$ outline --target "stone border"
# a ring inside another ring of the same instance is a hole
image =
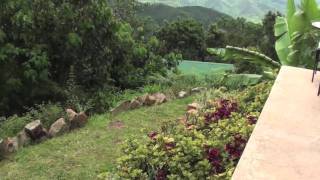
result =
[[[125,101],[120,104],[114,108],[110,110],[110,112],[113,117],[123,112],[125,112],[131,110],[137,109],[144,106],[150,106],[159,105],[169,101],[170,99],[163,93],[157,92],[159,93],[150,94],[146,94],[135,98],[131,100]],[[197,87],[190,90],[189,91],[189,92],[183,90],[179,92],[176,96],[176,98],[182,99],[180,98],[185,98],[195,93],[199,93],[207,89],[208,88],[202,87]]]
[[[88,121],[88,116],[83,112],[77,113],[71,109],[66,110],[67,119],[62,117],[55,121],[50,127],[49,131],[42,126],[41,120],[36,120],[29,123],[25,125],[24,129],[23,129],[14,137],[8,137],[4,139],[0,139],[0,157],[4,157],[12,153],[16,152],[20,149],[28,145],[40,143],[50,138],[53,138],[63,134],[71,131],[71,130],[83,127]]]

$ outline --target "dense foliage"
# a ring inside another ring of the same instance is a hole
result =
[[[205,34],[203,26],[198,22],[194,20],[190,19],[191,20],[185,20],[177,21],[164,25],[157,34],[158,40],[164,41],[165,47],[165,52],[178,52],[182,54],[184,59],[196,59],[204,57],[205,39]]]
[[[65,92],[68,85],[68,79],[71,67],[74,68],[74,80],[83,93],[80,98],[86,98],[86,96],[95,97],[91,94],[101,90],[115,87],[122,88],[134,88],[142,85],[146,77],[152,74],[158,73],[165,75],[168,69],[173,68],[177,65],[174,53],[164,58],[157,53],[160,43],[155,37],[146,42],[136,41],[133,37],[133,29],[127,24],[114,16],[106,1],[102,0],[59,1],[51,0],[33,0],[29,1],[19,0],[5,0],[0,2],[0,98],[0,115],[6,115],[22,112],[24,106],[32,106],[49,100],[63,102],[68,98]]]
[[[203,108],[189,111],[187,116],[178,122],[167,122],[158,132],[150,132],[147,139],[132,139],[127,141],[123,151],[124,155],[119,160],[119,168],[115,174],[106,173],[101,175],[101,177],[120,179],[175,179],[179,178],[186,179],[211,179],[209,178],[223,179],[230,178],[256,122],[271,87],[271,83],[264,83],[249,88],[242,92],[228,95],[220,91],[215,90],[207,94],[201,98]]]

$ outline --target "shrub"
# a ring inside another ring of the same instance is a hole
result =
[[[26,115],[22,117],[19,117],[15,115],[8,118],[7,119],[7,120],[1,123],[0,124],[0,138],[6,138],[4,137],[14,136],[23,129],[25,125],[33,120],[31,116],[30,115]]]
[[[44,127],[48,128],[58,119],[62,117],[65,117],[65,111],[63,107],[59,104],[55,104],[49,103],[48,104],[44,104],[36,105],[36,107],[34,108],[29,109],[29,111],[26,115],[32,117],[33,120],[40,119]]]
[[[37,104],[35,108],[30,108],[27,113],[20,117],[16,115],[12,116],[8,118],[4,121],[0,123],[0,139],[2,136],[2,138],[14,136],[24,128],[26,124],[27,124],[37,119],[40,119],[45,128],[49,128],[51,124],[61,117],[65,117],[65,114],[64,110],[60,104],[53,104],[49,103],[47,104],[42,104],[38,105]]]
[[[119,165],[117,170],[114,174],[108,173],[102,174],[101,177],[119,179],[207,179],[211,177],[214,179],[226,179],[230,178],[239,160],[259,115],[259,111],[266,100],[267,95],[271,87],[271,83],[263,83],[240,92],[236,91],[231,93],[225,94],[221,92],[213,91],[212,96],[205,96],[211,98],[203,100],[203,108],[195,111],[187,116],[179,122],[173,121],[166,122],[157,132],[150,132],[145,137],[138,139],[128,139],[123,149],[123,155],[119,160]],[[257,92],[264,95],[257,95]]]

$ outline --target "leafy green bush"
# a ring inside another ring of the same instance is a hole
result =
[[[211,96],[202,97],[202,102],[203,108],[189,112],[186,117],[178,122],[174,121],[170,121],[165,123],[158,132],[151,132],[145,137],[137,139],[131,139],[127,141],[123,149],[123,155],[119,160],[119,165],[117,170],[114,174],[110,173],[101,174],[100,178],[129,179],[228,179],[230,178],[245,147],[247,141],[253,129],[259,115],[259,111],[262,107],[266,99],[272,83],[263,83],[240,92],[236,91],[228,94],[223,93],[216,90],[212,92]],[[256,95],[258,93],[264,95]]]

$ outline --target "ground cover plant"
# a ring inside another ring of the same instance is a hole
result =
[[[215,90],[200,98],[202,108],[194,108],[189,109],[187,116],[179,120],[166,122],[158,131],[151,131],[143,137],[138,137],[128,140],[123,149],[123,155],[119,160],[119,164],[116,173],[109,172],[100,175],[101,178],[130,179],[191,179],[229,179],[231,176],[243,151],[270,91],[271,82],[260,84],[249,88],[241,92],[236,91],[230,94]]]

